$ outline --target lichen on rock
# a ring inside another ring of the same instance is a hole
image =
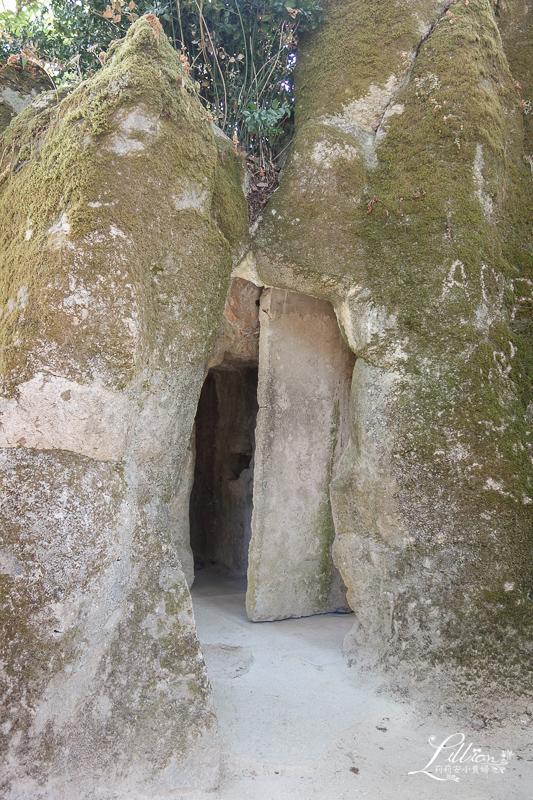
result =
[[[523,158],[529,122],[520,94],[528,90],[529,61],[514,48],[525,41],[522,10],[508,8],[498,19],[490,2],[478,0],[443,7],[430,3],[407,6],[382,0],[373,6],[357,1],[328,3],[325,28],[309,41],[299,60],[295,141],[278,191],[267,207],[254,246],[253,271],[267,284],[331,300],[345,337],[358,358],[352,391],[352,439],[331,486],[337,538],[334,551],[360,624],[347,648],[397,670],[401,662],[431,693],[437,665],[445,665],[450,681],[439,679],[437,694],[458,706],[470,695],[490,715],[505,714],[506,703],[529,692],[533,612],[531,604],[531,507],[533,484],[530,412],[532,359],[530,339],[532,242],[530,224],[532,201],[529,163]],[[487,697],[487,680],[499,682],[505,693]],[[516,73],[524,67],[524,90]]]
[[[142,18],[108,52],[104,69],[62,99],[55,92],[38,96],[0,136],[1,343],[2,347],[0,417],[3,494],[1,564],[4,580],[2,649],[6,672],[5,738],[2,795],[11,798],[163,796],[182,788],[214,788],[218,779],[217,731],[210,687],[195,631],[191,602],[176,543],[174,501],[178,495],[206,359],[218,328],[232,269],[246,245],[247,219],[237,160],[229,147],[223,160],[191,79],[155,19]]]

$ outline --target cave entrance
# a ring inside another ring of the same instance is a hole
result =
[[[195,424],[196,452],[194,479],[190,503],[190,538],[195,564],[195,572],[203,568],[221,568],[236,577],[245,577],[247,572],[253,501],[253,467],[257,410],[258,365],[253,363],[235,365],[224,363],[208,371],[199,400]]]
[[[332,305],[324,300],[279,289],[261,289],[239,278],[231,285],[218,338],[210,357],[196,417],[194,481],[190,499],[190,539],[198,579],[204,588],[208,572],[227,576],[244,580],[240,592],[246,591],[246,614],[251,621],[277,620],[347,610],[346,588],[333,560],[334,530],[328,488],[349,437],[349,399],[354,357],[342,338]]]

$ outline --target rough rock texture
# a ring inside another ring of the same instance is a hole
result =
[[[169,519],[173,537],[173,543],[189,588],[190,589],[194,581],[194,560],[190,538],[190,498],[194,481],[195,465],[195,433],[194,428],[186,453],[178,482],[169,506]]]
[[[258,365],[259,356],[259,336],[260,332],[259,317],[259,306],[262,289],[250,282],[239,278],[233,278],[229,288],[224,311],[215,343],[207,361],[206,368],[211,368],[224,362],[229,365],[240,366]]]
[[[154,18],[139,19],[124,40],[111,46],[104,69],[56,106],[54,93],[41,96],[16,118],[0,139],[1,366],[0,445],[2,491],[0,524],[2,705],[1,710],[1,795],[8,800],[166,797],[179,788],[210,788],[216,785],[218,766],[216,724],[208,679],[195,632],[192,608],[183,570],[191,576],[190,554],[175,543],[193,463],[189,441],[206,362],[218,328],[233,265],[247,236],[247,217],[239,167],[228,142],[215,138],[186,73]]]
[[[252,525],[246,606],[249,618],[257,621],[306,616],[346,607],[346,589],[332,561],[331,550],[334,533],[329,497],[329,482],[348,438],[347,414],[354,357],[342,339],[331,304],[308,296],[268,288],[261,296],[258,403]]]
[[[36,98],[0,136],[0,296],[1,626],[1,794],[8,800],[163,798],[182,788],[212,788],[217,780],[216,722],[186,581],[194,576],[186,521],[196,441],[191,435],[205,371],[246,370],[257,355],[257,318],[253,307],[264,285],[261,355],[249,612],[256,620],[334,608],[328,482],[335,529],[333,555],[358,620],[345,645],[351,658],[384,663],[399,683],[403,671],[456,710],[468,706],[470,714],[505,715],[531,694],[533,598],[532,354],[531,8],[516,0],[493,7],[488,0],[463,0],[445,7],[431,0],[329,0],[324,26],[309,39],[300,57],[295,142],[279,189],[267,208],[253,249],[235,271],[220,337],[214,345],[233,267],[243,255],[249,230],[240,172],[229,142],[211,129],[179,60],[152,17],[143,18],[109,52],[105,68],[57,105],[54,91]],[[344,339],[356,356],[350,403],[350,440],[339,460],[344,435],[335,434],[345,392],[330,365],[351,364],[325,300],[333,305]],[[231,430],[226,456],[251,456],[252,438]],[[236,458],[239,501],[249,498],[250,469]],[[275,538],[290,521],[290,545]],[[244,398],[238,378],[236,389],[219,396]]]
[[[343,576],[358,623],[346,646],[352,658],[380,660],[398,674],[401,664],[415,680],[453,707],[475,706],[479,714],[502,715],[531,692],[533,612],[532,475],[531,326],[532,272],[531,93],[532,89],[531,8],[519,2],[493,5],[487,0],[451,3],[344,0],[330,0],[325,7],[326,22],[302,50],[298,67],[296,137],[279,189],[266,209],[253,250],[235,274],[263,284],[331,300],[348,343],[357,357],[351,403],[351,443],[332,482],[336,562]]]

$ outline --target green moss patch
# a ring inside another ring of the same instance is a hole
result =
[[[533,572],[531,510],[533,498],[531,392],[533,380],[532,324],[533,204],[527,112],[522,103],[529,86],[530,45],[523,11],[513,4],[497,18],[489,0],[452,3],[426,36],[420,33],[415,13],[383,1],[365,10],[360,3],[329,3],[326,23],[300,58],[297,128],[293,151],[278,193],[269,202],[256,244],[259,270],[271,284],[331,299],[338,306],[353,286],[353,318],[373,307],[393,322],[360,347],[356,355],[397,376],[387,407],[391,472],[397,484],[398,513],[414,544],[393,555],[395,574],[390,571],[385,582],[396,602],[398,649],[414,662],[430,652],[434,662],[459,661],[459,652],[484,655],[500,675],[506,660],[499,657],[499,640],[512,644],[509,602],[494,616],[492,603],[483,594],[489,575],[496,592],[506,583],[523,584]],[[371,84],[382,88],[391,74],[400,75],[401,51],[417,52],[407,82],[390,100],[396,111],[387,118],[373,143],[377,165],[370,170],[356,127],[327,130],[350,102],[367,96]],[[514,694],[526,692],[531,676],[529,662],[512,654]],[[530,652],[529,606],[519,607],[525,621],[516,634],[516,651]],[[358,531],[359,522],[345,517],[346,535],[382,538],[377,530]],[[339,147],[358,147],[362,157],[346,161],[332,157]],[[477,616],[494,624],[479,640],[475,632]],[[453,608],[461,601],[467,613],[455,629]],[[433,619],[420,598],[432,598]],[[449,620],[436,635],[436,616]],[[417,8],[418,17],[427,21],[428,9]]]
[[[41,98],[11,124],[0,140],[2,158],[0,196],[2,270],[0,280],[2,383],[5,394],[13,393],[15,385],[44,365],[78,380],[92,380],[97,373],[105,384],[122,388],[133,378],[147,351],[159,300],[152,277],[163,264],[170,265],[168,240],[191,257],[190,271],[203,272],[216,297],[213,314],[220,314],[231,267],[231,242],[238,250],[246,236],[246,214],[232,154],[225,166],[220,163],[210,123],[178,56],[162,33],[141,18],[124,39],[110,47],[105,66],[93,79],[83,83],[57,106],[41,107]],[[191,253],[198,239],[194,220],[202,229],[209,228],[200,265]],[[211,336],[212,320],[203,321],[200,299],[189,308]],[[140,335],[131,336],[131,319]],[[90,298],[84,312],[82,296]],[[216,217],[219,229],[210,219]]]

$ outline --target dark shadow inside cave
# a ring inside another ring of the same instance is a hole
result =
[[[194,480],[190,502],[190,538],[195,564],[195,573],[202,568],[220,568],[232,575],[245,577],[247,572],[253,502],[253,469],[257,407],[258,368],[256,364],[230,364],[225,362],[208,370],[199,401],[195,425],[195,440],[196,454]]]

